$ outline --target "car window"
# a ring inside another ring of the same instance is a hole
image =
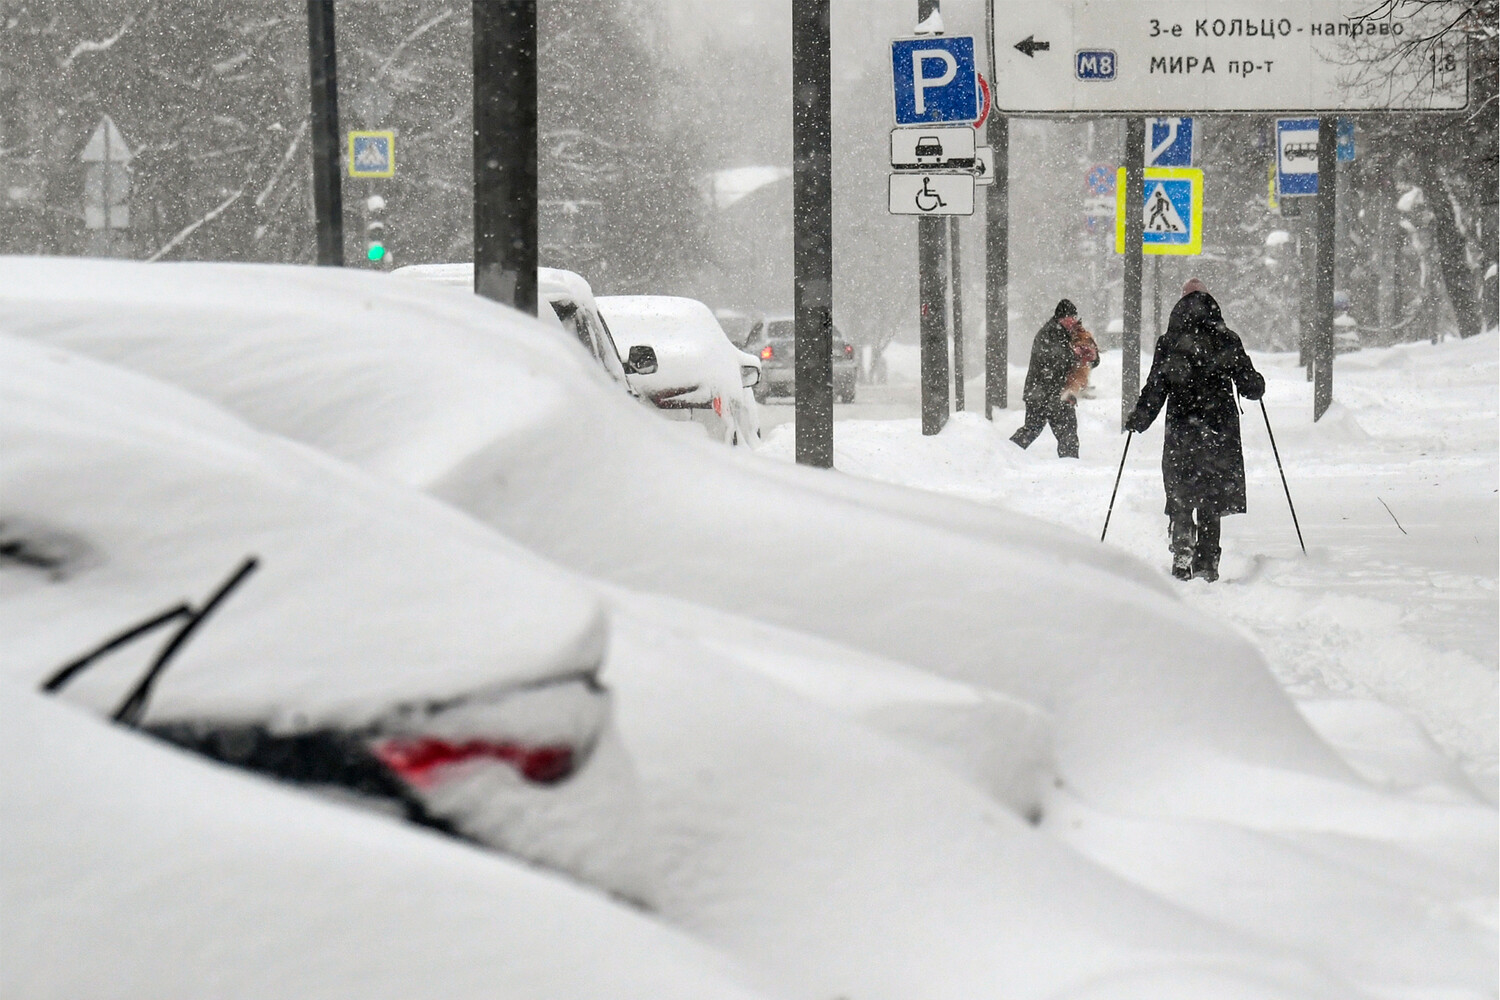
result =
[[[575,302],[565,299],[558,299],[551,302],[553,310],[566,330],[574,334],[588,352],[598,358],[598,353],[591,337],[581,310]]]
[[[626,375],[615,342],[606,322],[600,314],[589,312],[587,318],[599,341],[599,358],[606,370],[617,382],[626,383]]]

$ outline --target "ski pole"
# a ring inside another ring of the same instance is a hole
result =
[[[1131,439],[1134,431],[1128,431],[1119,468],[1109,503],[1109,507],[1101,536],[1101,543],[1104,542],[1116,497]]]
[[[1307,555],[1297,518],[1276,444],[1269,420],[1267,408],[1262,397],[1260,404],[1276,462],[1288,503],[1294,525],[1303,554]]]

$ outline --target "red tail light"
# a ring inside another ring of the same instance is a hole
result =
[[[574,771],[574,754],[571,747],[564,745],[525,746],[517,743],[472,740],[457,744],[429,737],[412,739],[390,739],[374,744],[373,751],[379,759],[409,783],[423,788],[437,780],[437,772],[446,767],[474,760],[499,760],[511,764],[529,781],[544,784],[555,783],[569,776]]]
[[[774,356],[774,351],[772,346],[768,344],[760,351],[760,358],[763,360],[771,360]]]
[[[851,344],[845,344],[843,348],[843,353],[845,358],[853,358],[854,354],[853,347]]]

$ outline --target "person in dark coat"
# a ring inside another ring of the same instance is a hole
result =
[[[1157,341],[1150,373],[1124,428],[1138,433],[1147,430],[1165,404],[1166,426],[1162,463],[1174,577],[1217,580],[1220,555],[1220,517],[1246,511],[1245,474],[1235,391],[1250,400],[1260,400],[1266,384],[1248,357],[1237,334],[1226,326],[1218,304],[1197,279],[1192,279],[1170,315],[1167,331]]]
[[[1028,448],[1046,426],[1050,425],[1057,443],[1058,457],[1079,457],[1079,444],[1075,403],[1064,399],[1064,384],[1078,360],[1072,347],[1073,330],[1080,325],[1076,307],[1066,298],[1056,304],[1053,317],[1044,324],[1034,338],[1023,393],[1026,420],[1010,439],[1023,449]],[[1096,353],[1091,363],[1097,367],[1098,359]]]

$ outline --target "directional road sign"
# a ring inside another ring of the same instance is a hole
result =
[[[889,179],[889,210],[891,214],[912,215],[972,215],[974,211],[975,176],[968,172],[893,173]]]
[[[894,93],[895,122],[900,125],[940,123],[971,123],[979,119],[981,109],[972,36],[927,36],[916,38],[893,40],[891,44]]]
[[[1201,253],[1202,235],[1203,175],[1201,169],[1149,167],[1144,170],[1143,235],[1143,253],[1148,254],[1196,255]],[[1117,198],[1115,250],[1123,254],[1125,246],[1125,200]],[[1120,167],[1117,174],[1117,191],[1125,190],[1125,169]]]
[[[380,178],[393,176],[395,171],[394,154],[394,133],[389,131],[350,131],[349,136],[349,147],[348,172],[351,177]]]
[[[997,113],[1051,114],[1075,112],[1147,114],[1240,111],[1322,112],[1364,110],[1460,110],[1468,104],[1468,47],[1462,31],[1446,31],[1454,15],[1445,3],[1376,5],[1366,0],[1280,0],[1238,4],[1173,0],[995,0],[992,86]],[[1378,6],[1382,15],[1361,18]]]
[[[1194,126],[1194,119],[1190,117],[1146,118],[1148,131],[1145,166],[1188,167],[1195,163],[1197,150],[1197,136]]]
[[[1277,190],[1280,197],[1312,196],[1318,194],[1318,141],[1319,123],[1317,118],[1278,119],[1276,123],[1277,169]]]
[[[906,127],[893,129],[891,133],[891,165],[896,168],[927,169],[946,167],[971,167],[975,164],[976,130],[967,125],[941,127],[937,126]]]

